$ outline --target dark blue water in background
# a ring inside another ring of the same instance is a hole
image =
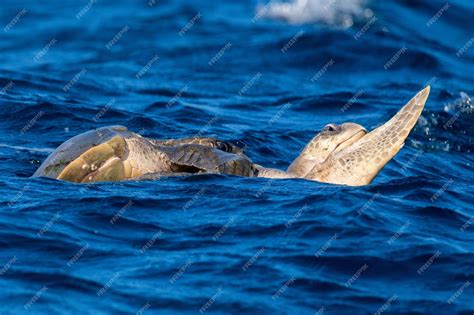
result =
[[[0,225],[0,314],[108,314],[228,313],[315,314],[472,314],[474,307],[473,113],[474,77],[473,3],[465,1],[352,1],[355,10],[347,11],[348,1],[311,1],[304,18],[295,8],[262,7],[255,1],[23,1],[3,0],[0,6]],[[327,123],[357,122],[371,129],[388,119],[427,83],[433,86],[423,115],[403,148],[368,187],[352,188],[301,180],[277,180],[205,175],[148,181],[79,185],[47,179],[29,178],[50,152],[68,138],[97,127],[118,123],[152,138],[174,138],[199,135],[213,136],[247,146],[247,154],[258,164],[285,169],[309,140]]]

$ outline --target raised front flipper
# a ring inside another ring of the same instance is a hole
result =
[[[403,146],[405,141],[411,130],[415,125],[423,109],[428,97],[431,88],[428,86],[414,96],[399,112],[383,125],[373,130],[355,143],[355,144],[339,152],[324,163],[316,166],[306,178],[331,183],[355,186],[366,185],[370,183],[384,166],[396,155]]]

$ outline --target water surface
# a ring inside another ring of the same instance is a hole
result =
[[[0,194],[0,313],[5,314],[126,314],[216,313],[321,314],[472,314],[474,307],[473,148],[473,76],[474,53],[472,27],[473,5],[466,1],[411,1],[309,1],[310,7],[301,11],[297,2],[284,7],[251,1],[133,1],[7,1],[0,4]],[[369,186],[356,188],[299,180],[278,180],[211,175],[159,179],[155,181],[107,183],[81,185],[30,176],[53,149],[72,136],[101,126],[120,124],[151,138],[176,138],[197,135],[217,137],[247,147],[247,153],[257,164],[285,169],[307,143],[325,124],[352,121],[371,129],[386,121],[426,84],[433,86],[423,114],[401,151]]]

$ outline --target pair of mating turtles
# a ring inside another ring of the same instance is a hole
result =
[[[75,136],[61,145],[46,159],[33,176],[44,176],[79,183],[151,178],[196,173],[216,173],[252,177],[283,178],[302,178],[322,182],[354,186],[369,185],[385,164],[393,158],[403,146],[405,140],[422,112],[430,90],[429,85],[411,99],[397,114],[384,124],[369,132],[362,126],[354,123],[345,123],[341,125],[329,124],[310,141],[298,157],[294,160],[286,171],[268,168],[254,164],[244,153],[242,149],[228,142],[212,138],[192,138],[159,140],[143,137],[120,126],[104,127]]]

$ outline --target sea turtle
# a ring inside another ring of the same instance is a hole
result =
[[[33,176],[44,176],[78,183],[123,180],[198,173],[217,173],[251,177],[284,178],[302,178],[328,183],[358,186],[370,184],[385,164],[393,158],[403,146],[406,139],[421,113],[431,88],[427,86],[408,102],[397,114],[384,124],[368,133],[363,126],[353,123],[345,123],[341,125],[329,124],[309,142],[298,157],[292,162],[287,171],[273,169],[254,164],[244,153],[242,149],[228,142],[212,138],[192,138],[159,140],[143,137],[120,126],[104,127],[75,136],[58,147],[42,164]]]

